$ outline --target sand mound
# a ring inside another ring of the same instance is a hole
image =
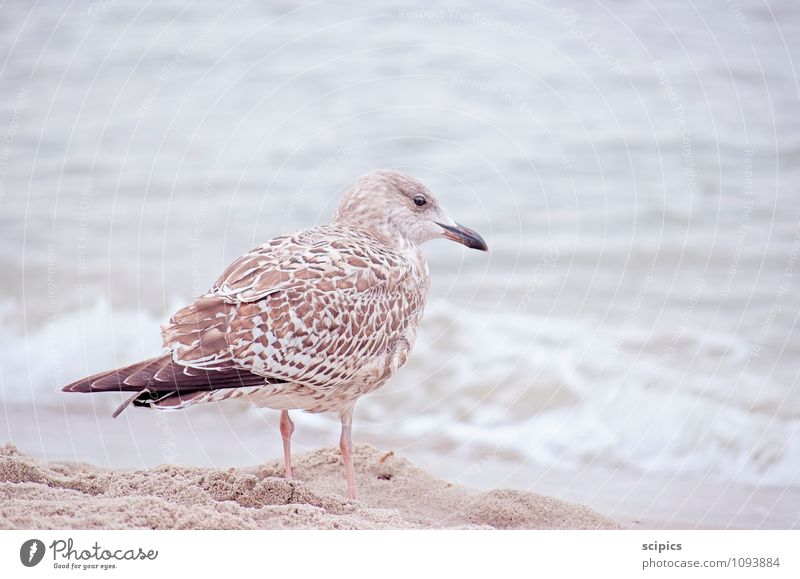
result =
[[[361,496],[359,502],[344,498],[344,479],[338,449],[328,448],[295,456],[295,480],[282,479],[282,464],[277,460],[257,467],[227,470],[171,465],[139,470],[105,470],[78,463],[45,463],[26,456],[10,445],[0,448],[0,528],[56,529],[131,528],[176,529],[250,529],[305,528],[341,529],[420,528],[577,529],[619,528],[618,524],[582,506],[526,492],[507,490],[483,492],[465,488],[433,477],[406,460],[363,444],[354,449]]]

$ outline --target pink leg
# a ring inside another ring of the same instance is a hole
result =
[[[281,411],[280,426],[280,430],[283,442],[285,465],[285,475],[287,479],[292,479],[291,451],[290,446],[291,437],[294,431],[294,425],[289,415],[289,411]]]
[[[351,408],[340,415],[342,426],[340,441],[340,449],[344,464],[347,483],[348,496],[352,499],[357,499],[357,492],[354,469],[352,458],[352,451],[351,428],[353,410]]]

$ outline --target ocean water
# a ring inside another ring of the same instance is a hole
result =
[[[410,362],[384,389],[358,403],[356,438],[398,447],[429,462],[498,460],[566,472],[596,467],[783,487],[800,486],[800,339],[796,330],[800,306],[800,98],[796,61],[800,53],[800,4],[790,1],[611,3],[455,3],[435,11],[392,1],[356,7],[343,3],[138,3],[111,0],[60,5],[7,1],[0,11],[0,434],[34,455],[120,465],[152,464],[171,459],[214,464],[251,463],[279,455],[274,414],[234,404],[164,417],[137,410],[112,423],[107,417],[120,398],[67,396],[58,387],[79,377],[159,353],[159,324],[189,299],[204,292],[225,265],[251,247],[277,234],[329,220],[338,199],[357,176],[377,167],[401,168],[428,183],[455,219],[483,233],[492,251],[483,255],[443,241],[425,247],[434,283],[428,311]],[[336,441],[332,417],[298,416],[301,445],[318,446]]]

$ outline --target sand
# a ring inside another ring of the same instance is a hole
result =
[[[42,462],[20,453],[12,444],[0,448],[0,528],[9,529],[310,529],[412,529],[425,528],[548,529],[619,529],[621,525],[582,506],[528,492],[510,490],[476,491],[433,477],[396,454],[362,444],[354,449],[361,497],[357,502],[344,497],[344,479],[338,449],[328,447],[294,457],[295,480],[282,479],[282,463],[276,460],[256,467],[225,470],[168,464],[141,470],[108,470],[74,462]]]

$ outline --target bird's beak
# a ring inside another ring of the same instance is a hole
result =
[[[437,224],[443,228],[443,237],[457,242],[473,249],[478,249],[482,251],[488,251],[488,246],[484,240],[477,232],[456,223],[452,226],[437,222]]]

